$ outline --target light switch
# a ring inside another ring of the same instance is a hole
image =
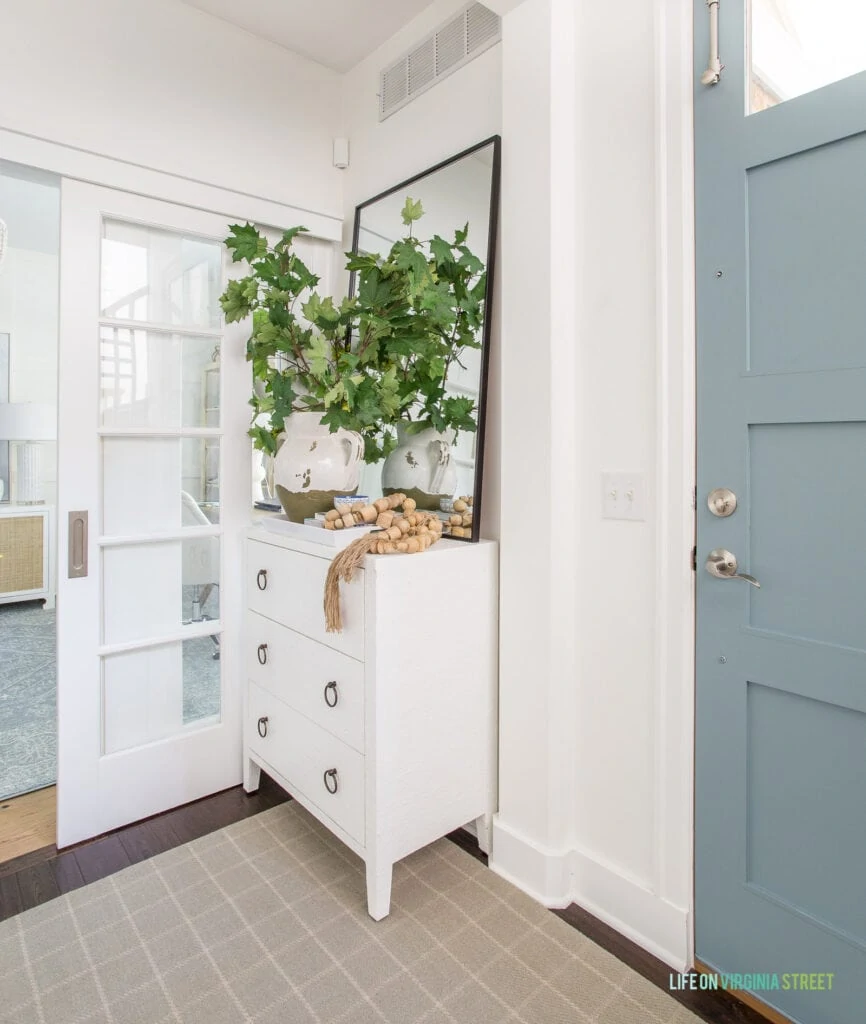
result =
[[[645,473],[623,472],[604,472],[602,476],[602,509],[604,518],[642,521],[646,519],[646,477]]]

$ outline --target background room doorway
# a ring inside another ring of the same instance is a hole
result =
[[[0,267],[0,858],[4,859],[54,841],[54,784],[56,780],[56,630],[55,607],[57,556],[56,516],[57,498],[57,367],[59,303],[60,177],[17,164],[0,160],[0,233],[4,238]]]

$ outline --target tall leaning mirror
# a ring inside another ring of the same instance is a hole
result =
[[[356,206],[352,252],[389,259],[407,233],[425,241],[421,249],[436,273],[449,276],[451,294],[465,294],[464,306],[436,311],[444,327],[436,359],[443,359],[444,384],[432,384],[403,410],[390,443],[397,445],[383,462],[365,467],[361,490],[370,495],[403,492],[415,499],[419,507],[442,513],[452,537],[477,542],[480,532],[485,423],[500,172],[500,137],[492,137]],[[407,352],[398,371],[412,376],[413,353]],[[436,302],[436,296],[426,293],[418,303]],[[353,276],[351,291],[357,286]]]

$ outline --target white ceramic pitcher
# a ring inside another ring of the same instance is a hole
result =
[[[453,461],[451,445],[454,437],[454,432],[439,433],[431,428],[410,435],[403,423],[397,425],[398,445],[385,461],[382,472],[383,493],[402,492],[415,499],[419,508],[437,510],[441,497],[454,497],[457,485],[457,471]]]
[[[286,514],[291,521],[298,522],[332,508],[334,495],[356,493],[359,482],[364,443],[360,434],[340,428],[334,432],[320,422],[322,412],[295,412],[286,421],[286,429],[274,460],[274,488]]]

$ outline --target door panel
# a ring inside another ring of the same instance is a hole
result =
[[[229,227],[220,216],[66,180],[62,190],[60,433],[64,446],[59,487],[61,553],[67,545],[67,509],[89,512],[89,575],[59,580],[59,686],[58,845],[65,846],[241,782],[238,644],[225,622],[240,622],[241,580],[239,531],[248,516],[249,446],[246,434],[247,371],[242,326],[222,327],[218,299],[229,267],[221,241]]]
[[[857,578],[866,579],[866,546],[862,542],[862,521],[852,513],[852,479],[866,479],[866,422],[824,423],[754,424],[749,427],[749,565],[763,585],[760,592],[749,593],[749,625],[784,636],[865,650],[866,644],[863,609],[858,601],[840,600],[840,582]],[[808,543],[808,538],[833,538],[833,543]]]
[[[850,213],[861,205],[866,171],[866,135],[859,135],[749,169],[746,177],[749,286],[748,320],[750,368],[755,373],[833,370],[866,365],[866,353],[856,319],[866,308],[862,276],[866,250],[862,219]]]
[[[866,1001],[866,812],[866,604],[860,596],[866,574],[863,515],[866,504],[866,296],[866,73],[793,90],[758,109],[748,73],[746,3],[720,6],[721,82],[714,87],[695,86],[698,352],[696,854],[696,956],[720,972],[747,974],[834,974],[831,990],[765,989],[754,993],[801,1024],[859,1024]],[[703,569],[710,550],[728,549],[762,586],[713,577]],[[754,0],[755,17],[787,11],[794,24],[802,14],[833,19],[836,6],[802,0],[770,4]],[[732,489],[740,502],[733,516],[717,519],[706,505],[707,494],[718,486]],[[706,4],[695,2],[696,54],[705,58],[708,29]]]
[[[863,901],[851,898],[849,851],[863,847],[863,816],[850,814],[866,788],[866,713],[850,713],[846,707],[788,692],[782,688],[747,682],[747,885],[770,895],[806,919],[811,918],[840,935],[866,943],[866,908]],[[803,830],[804,812],[809,816],[809,829]],[[825,756],[828,749],[836,752],[832,759]],[[825,869],[816,873],[816,865]]]

